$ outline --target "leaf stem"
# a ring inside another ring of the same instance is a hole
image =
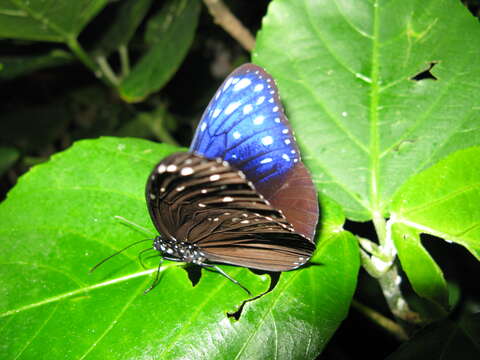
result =
[[[121,74],[122,78],[126,77],[130,72],[130,65],[128,51],[127,47],[124,45],[120,45],[118,49],[119,53],[121,68]]]
[[[376,232],[380,246],[385,246],[387,241],[386,223],[385,219],[382,214],[378,211],[374,211],[372,215],[372,219]]]
[[[70,49],[82,63],[94,73],[94,74],[108,85],[110,86],[114,85],[114,84],[103,71],[99,67],[87,53],[80,44],[75,37],[69,37],[66,39],[66,43]]]
[[[221,27],[235,39],[239,42],[242,47],[248,51],[252,51],[255,45],[255,39],[251,33],[235,16],[221,0],[203,0],[210,13],[214,19],[215,23]]]
[[[111,68],[106,59],[104,56],[98,56],[96,59],[99,66],[102,72],[106,79],[108,79],[109,83],[110,83],[116,87],[118,86],[120,81]]]
[[[84,65],[88,68],[98,76],[98,70],[99,70],[97,65],[90,57],[79,43],[75,37],[69,37],[66,41],[66,42],[70,49]]]
[[[422,321],[419,314],[410,309],[401,292],[400,286],[401,282],[401,278],[398,272],[397,264],[393,264],[383,275],[378,278],[378,280],[387,303],[394,316],[410,323],[418,324]]]
[[[386,330],[395,337],[398,341],[405,341],[409,339],[409,337],[405,330],[398,324],[392,320],[386,317],[380,313],[366,306],[355,300],[352,300],[352,307],[354,308],[378,325]]]

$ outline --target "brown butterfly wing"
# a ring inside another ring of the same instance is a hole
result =
[[[165,237],[197,245],[209,261],[225,263],[270,271],[284,271],[296,268],[308,261],[315,248],[313,242],[294,230],[283,214],[270,205],[241,172],[234,169],[226,162],[219,159],[210,160],[192,153],[176,153],[166,158],[155,167],[150,176],[147,186],[146,194],[149,211],[153,221],[159,232]]]

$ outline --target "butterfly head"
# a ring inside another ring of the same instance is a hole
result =
[[[174,260],[184,262],[192,263],[200,265],[206,260],[205,256],[196,245],[190,243],[179,241],[175,239],[166,238],[158,236],[154,239],[153,248],[161,253],[165,259],[170,260]]]

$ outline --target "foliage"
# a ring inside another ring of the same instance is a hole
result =
[[[398,323],[377,321],[399,338],[410,337],[389,359],[411,358],[413,353],[449,358],[478,358],[479,341],[477,299],[443,269],[446,261],[455,264],[455,257],[435,256],[424,237],[433,235],[435,243],[457,244],[471,254],[477,270],[480,258],[480,210],[480,108],[476,102],[480,71],[475,65],[480,47],[480,24],[459,1],[341,1],[273,0],[263,18],[252,60],[274,75],[303,154],[318,189],[321,213],[316,252],[309,266],[277,277],[228,266],[221,267],[260,297],[252,299],[237,286],[215,273],[167,261],[161,269],[159,286],[143,296],[157,271],[158,257],[145,259],[145,269],[137,259],[138,249],[126,250],[89,275],[91,266],[132,242],[156,236],[145,206],[144,187],[149,172],[159,160],[187,145],[200,111],[215,89],[209,78],[198,86],[200,54],[219,45],[211,30],[215,27],[198,0],[168,0],[161,4],[148,0],[58,2],[53,0],[0,0],[0,37],[7,56],[0,56],[0,80],[7,90],[0,123],[0,174],[5,180],[39,162],[20,178],[0,206],[0,290],[1,358],[88,358],[313,359],[319,355],[347,315],[355,289],[361,298],[364,284],[356,288],[360,263],[380,287],[387,305],[378,310],[390,312]],[[16,96],[42,81],[58,89],[52,94],[34,90],[34,100]],[[146,234],[114,217],[121,216],[145,228]],[[365,236],[363,230],[372,224],[375,234]],[[241,54],[230,42],[231,54]],[[178,85],[183,71],[186,86]],[[243,53],[229,62],[243,61]],[[194,96],[187,88],[200,88]],[[326,347],[325,357],[336,351]]]

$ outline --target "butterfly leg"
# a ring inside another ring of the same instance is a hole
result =
[[[144,290],[144,294],[146,294],[152,290],[158,285],[160,273],[161,266],[163,262],[163,259],[161,259],[159,263],[154,281],[153,280],[152,284],[148,289]]]
[[[230,276],[220,268],[218,266],[211,264],[206,264],[204,263],[199,265],[204,268],[212,268],[216,271],[222,275],[226,278],[242,288],[244,290],[250,295],[252,295],[250,291],[239,282]]]
[[[143,268],[146,269],[147,269],[144,262],[143,263],[142,255],[148,251],[153,250],[151,247],[150,248],[144,249],[138,253],[137,257],[138,261]],[[150,259],[150,257],[146,258],[149,259]],[[159,254],[155,255],[158,256],[158,255]]]

